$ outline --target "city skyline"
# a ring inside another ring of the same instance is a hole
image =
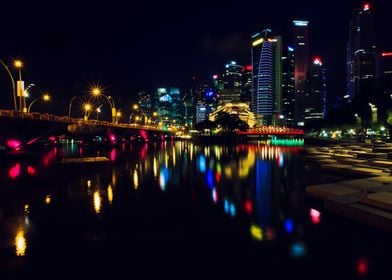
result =
[[[0,57],[4,62],[14,58],[23,58],[26,66],[22,74],[27,83],[35,83],[40,87],[52,92],[58,98],[69,98],[76,94],[85,94],[90,83],[100,83],[106,88],[109,94],[124,100],[136,99],[138,90],[151,90],[163,86],[179,86],[182,92],[186,91],[192,76],[196,75],[202,79],[210,78],[212,74],[221,71],[227,61],[234,60],[243,65],[250,63],[250,37],[255,33],[270,27],[275,35],[282,35],[284,44],[290,44],[292,39],[292,19],[309,20],[309,41],[311,58],[317,55],[325,61],[327,72],[329,98],[333,99],[345,93],[345,48],[348,37],[349,22],[353,9],[360,7],[364,2],[360,1],[317,3],[308,3],[301,1],[287,4],[282,8],[281,3],[268,3],[241,5],[217,1],[210,3],[200,2],[177,5],[171,2],[154,4],[153,7],[143,4],[130,10],[116,3],[111,6],[90,5],[86,3],[76,5],[70,2],[65,6],[44,8],[36,4],[24,4],[17,21],[12,13],[6,13],[1,20],[2,26],[9,26],[3,32],[3,43],[0,49]],[[386,23],[386,13],[391,4],[380,1],[371,1],[377,15],[375,25],[381,49],[392,49],[391,38],[386,36],[387,28],[381,28],[380,23]],[[1,71],[0,78],[2,82],[0,86],[2,92],[8,92],[8,79],[6,71]],[[11,96],[7,96],[6,104],[11,101]],[[11,3],[9,9],[16,8]],[[0,103],[4,104],[3,98]]]

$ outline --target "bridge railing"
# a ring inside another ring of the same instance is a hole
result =
[[[67,116],[59,116],[51,114],[34,112],[32,113],[21,113],[20,111],[10,110],[0,110],[0,117],[4,117],[18,119],[26,119],[47,121],[58,122],[62,123],[75,124],[85,124],[97,126],[115,127],[124,128],[132,128],[150,130],[163,131],[160,128],[149,125],[130,124],[122,123],[114,124],[111,122],[106,121],[90,120],[86,121],[82,118],[71,118]]]

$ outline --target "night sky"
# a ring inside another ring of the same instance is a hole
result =
[[[222,70],[225,63],[234,59],[240,64],[250,64],[250,36],[268,27],[276,35],[282,35],[284,43],[291,43],[291,20],[296,19],[310,20],[310,54],[322,57],[327,69],[329,94],[331,102],[339,95],[343,95],[345,90],[345,46],[348,36],[348,26],[353,8],[361,5],[362,1],[284,1],[186,1],[176,2],[168,0],[156,3],[148,1],[93,1],[53,1],[43,4],[38,1],[10,3],[3,7],[0,19],[1,32],[0,57],[5,63],[14,58],[22,58],[26,62],[22,74],[26,84],[35,83],[37,88],[51,91],[60,108],[73,96],[87,94],[89,85],[99,83],[105,87],[105,93],[127,104],[135,100],[136,92],[143,89],[152,90],[161,86],[178,86],[183,91],[187,90],[192,76],[205,79]],[[376,18],[376,28],[381,49],[392,49],[390,13],[392,5],[390,0],[372,1]],[[5,71],[0,71],[0,108],[11,107],[10,81]]]

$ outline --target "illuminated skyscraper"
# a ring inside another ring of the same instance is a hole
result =
[[[357,95],[361,95],[368,91],[375,76],[375,69],[376,47],[373,28],[372,8],[370,4],[365,4],[359,9],[354,10],[350,23],[349,32],[349,40],[347,44],[347,94],[349,101]]]
[[[225,65],[225,72],[223,76],[223,88],[220,92],[220,96],[219,103],[231,103],[240,102],[241,95],[242,81],[243,70],[243,66],[239,65],[234,61],[231,61],[231,63]]]
[[[294,71],[295,67],[294,66],[295,62],[294,55],[294,50],[291,46],[283,49],[282,62],[282,110],[283,124],[290,126],[295,126],[295,84]]]
[[[324,118],[326,113],[326,71],[324,67],[320,58],[317,57],[313,59],[313,62],[309,68],[308,79],[306,86],[305,93],[304,106],[305,115],[304,113],[305,120],[305,124],[315,120],[320,120]]]
[[[293,20],[293,42],[295,62],[295,68],[294,73],[295,77],[295,117],[297,124],[304,122],[304,108],[303,104],[304,100],[305,87],[307,78],[309,59],[309,30],[308,26],[309,22],[304,20]]]
[[[274,124],[278,122],[282,107],[282,97],[281,95],[282,89],[281,85],[282,83],[281,38],[280,36],[270,36],[271,30],[267,29],[252,36],[251,44],[252,44],[251,52],[252,68],[252,87],[251,110],[255,115],[257,125],[264,124]]]

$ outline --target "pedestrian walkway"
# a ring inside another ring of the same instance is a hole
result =
[[[305,149],[305,160],[311,165],[315,165],[326,171],[342,174],[346,174],[362,176],[366,176],[366,178],[342,181],[325,184],[306,186],[306,194],[311,197],[322,200],[325,209],[337,214],[375,227],[382,230],[392,232],[392,178],[391,174],[392,166],[392,159],[390,159],[390,154],[392,150],[392,146],[386,144],[382,148],[375,146],[362,146],[358,145],[350,146],[345,146],[337,145],[329,147],[310,147]]]

